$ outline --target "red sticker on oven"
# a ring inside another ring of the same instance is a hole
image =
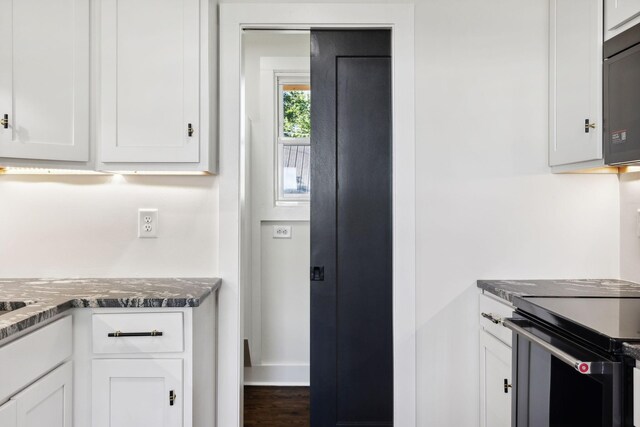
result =
[[[580,362],[578,365],[578,369],[580,373],[585,374],[590,374],[591,372],[591,363],[589,362]]]
[[[627,138],[627,131],[628,130],[624,129],[622,130],[612,131],[611,134],[611,143],[614,144],[620,144],[626,142]]]

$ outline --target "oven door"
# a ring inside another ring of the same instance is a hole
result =
[[[597,353],[559,336],[543,326],[526,319],[514,319],[504,319],[504,325],[513,331],[513,376],[512,427],[623,427],[623,366],[620,362]]]

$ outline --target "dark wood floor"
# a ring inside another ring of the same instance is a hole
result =
[[[262,426],[283,427],[295,426],[306,427],[310,425],[309,420],[309,387],[274,387],[244,386],[244,427]]]

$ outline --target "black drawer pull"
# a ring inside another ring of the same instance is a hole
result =
[[[149,336],[153,337],[158,336],[163,336],[163,332],[162,332],[154,330],[150,332],[123,332],[117,331],[112,333],[108,333],[108,337],[145,337]]]

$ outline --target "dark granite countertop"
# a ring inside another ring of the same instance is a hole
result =
[[[95,279],[0,279],[0,345],[8,338],[49,319],[69,309],[85,307],[95,308],[102,307],[131,308],[138,307],[198,307],[201,301],[220,287],[222,281],[217,278],[121,278]]]
[[[640,284],[628,281],[613,279],[567,279],[565,280],[477,280],[477,286],[486,291],[510,302],[513,296],[530,297],[640,297]]]
[[[613,279],[568,279],[566,280],[477,280],[477,286],[483,290],[507,301],[512,302],[514,296],[523,297],[587,297],[640,298],[640,284],[628,281]],[[640,343],[623,343],[623,353],[640,361]]]
[[[640,344],[638,343],[623,343],[623,353],[628,356],[635,358],[638,361],[640,361]]]

